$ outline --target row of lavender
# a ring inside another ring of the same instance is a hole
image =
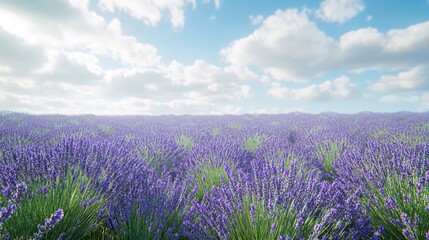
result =
[[[4,112],[0,117],[0,238],[73,239],[232,239],[348,239],[429,239],[429,113],[403,113],[387,114],[365,113],[346,115],[330,113],[314,115],[300,113],[275,115],[149,117],[139,116],[116,117],[43,115],[39,116]]]

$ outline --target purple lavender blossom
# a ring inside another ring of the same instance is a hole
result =
[[[386,210],[390,210],[397,209],[397,204],[393,197],[392,196],[388,196],[385,200],[385,205],[384,205],[386,209]]]
[[[43,236],[50,231],[62,220],[64,216],[64,212],[62,209],[58,209],[54,214],[52,214],[50,218],[46,219],[45,220],[43,225],[38,224],[38,233],[36,233],[35,232],[34,237],[36,240],[43,239]]]

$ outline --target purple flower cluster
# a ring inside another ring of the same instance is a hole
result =
[[[36,240],[43,239],[43,236],[50,231],[62,220],[64,216],[64,211],[61,209],[59,209],[52,214],[50,218],[46,219],[45,220],[43,225],[39,224],[38,227],[38,232],[34,234],[34,237]]]

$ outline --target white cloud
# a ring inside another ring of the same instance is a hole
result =
[[[263,71],[278,80],[283,80],[302,81],[315,72],[319,72],[327,63],[327,56],[332,56],[335,52],[335,41],[327,36],[317,28],[315,24],[309,21],[306,14],[292,9],[293,10],[278,11],[273,15],[265,19],[260,27],[247,37],[235,41],[228,47],[221,51],[226,61],[235,65],[248,65],[261,67]]]
[[[183,27],[185,22],[184,9],[187,4],[191,4],[195,8],[196,4],[195,0],[178,0],[162,1],[140,0],[129,0],[125,1],[117,0],[100,0],[98,3],[98,7],[104,11],[113,12],[117,9],[129,13],[133,17],[137,19],[142,20],[148,25],[152,26],[156,26],[161,20],[163,16],[164,12],[168,12],[169,14],[171,24],[175,27]]]
[[[279,82],[272,83],[270,89],[266,92],[269,96],[280,99],[289,99],[297,101],[329,101],[347,99],[351,98],[355,96],[355,90],[356,86],[347,76],[342,76],[336,79],[324,81],[323,83],[317,84],[312,84],[307,87],[298,89],[294,89],[283,87]]]
[[[255,16],[251,15],[250,14],[249,19],[253,25],[258,25],[263,21],[264,17],[261,15],[259,15]]]
[[[415,103],[419,101],[420,100],[419,96],[411,96],[393,95],[386,95],[381,98],[380,101],[384,103],[394,104],[403,103]]]
[[[70,12],[68,18],[62,18],[58,16],[50,16],[58,18],[47,21],[45,18],[49,19],[49,16],[41,17],[46,14],[42,9],[38,9],[30,14],[23,14],[27,9],[13,9],[15,12],[5,8],[0,8],[0,15],[5,16],[0,19],[0,28],[21,41],[23,45],[32,45],[33,48],[53,50],[70,49],[88,49],[94,54],[113,58],[125,64],[140,66],[145,66],[158,65],[161,60],[156,48],[151,45],[139,42],[135,37],[123,35],[120,21],[116,19],[107,22],[101,17],[88,9],[89,6],[83,4],[84,2],[78,1],[80,5],[72,6],[73,5],[63,6],[66,12]],[[61,8],[56,11],[62,11]]]
[[[219,9],[221,4],[221,0],[215,0],[213,1],[217,10],[218,9]],[[202,0],[202,3],[206,3],[204,4],[209,3],[211,2],[211,0]]]
[[[365,8],[364,4],[362,0],[324,0],[320,5],[319,9],[316,12],[316,16],[322,20],[328,22],[336,22],[341,24],[351,19],[364,10]]]
[[[366,19],[368,22],[372,20],[373,16],[372,15],[368,15]]]
[[[404,29],[393,29],[383,33],[374,28],[363,28],[345,33],[337,41],[327,35],[318,28],[315,23],[310,21],[305,13],[290,9],[286,11],[278,11],[264,20],[261,26],[248,36],[233,42],[221,52],[226,62],[240,66],[252,66],[277,80],[298,81],[302,82],[330,71],[353,71],[362,72],[368,70],[392,70],[405,69],[420,65],[429,63],[429,43],[429,21],[412,25]]]
[[[156,102],[167,102],[174,103],[173,105],[169,104],[168,106],[175,106],[176,110],[180,109],[177,105],[182,103],[199,102],[207,106],[217,107],[219,104],[223,104],[247,98],[252,95],[250,88],[247,84],[240,83],[240,76],[236,73],[238,69],[230,68],[221,68],[207,63],[201,60],[197,60],[193,65],[184,65],[174,60],[170,65],[161,68],[147,69],[136,68],[132,69],[120,69],[107,72],[106,76],[107,86],[104,93],[105,96],[111,96],[118,98],[130,97],[151,99]],[[183,99],[187,101],[177,101]]]
[[[219,67],[200,60],[188,66],[175,61],[167,65],[162,62],[155,47],[138,41],[135,37],[124,35],[121,22],[115,18],[108,22],[102,17],[89,9],[88,1],[70,0],[69,4],[65,2],[55,10],[47,11],[48,3],[33,10],[11,2],[0,10],[6,17],[0,19],[0,44],[6,47],[0,56],[0,81],[1,109],[39,113],[149,114],[190,113],[208,113],[212,111],[223,111],[222,108],[252,95],[250,87],[244,80],[257,80],[258,76],[244,66],[234,66]],[[103,69],[102,61],[114,61],[117,69]],[[59,11],[67,12],[67,19],[54,15]],[[15,27],[9,20],[23,22]]]
[[[421,65],[423,66],[418,66],[411,69],[407,71],[401,72],[396,75],[385,75],[381,76],[378,82],[374,83],[371,87],[373,90],[382,92],[383,91],[400,91],[425,90],[429,89],[429,83],[428,79],[429,73],[429,65]]]

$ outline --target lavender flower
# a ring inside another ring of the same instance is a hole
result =
[[[403,194],[403,198],[405,203],[409,204],[411,200],[411,199],[407,194]]]
[[[251,204],[250,205],[250,212],[249,212],[251,219],[252,224],[255,225],[255,207],[253,203]]]
[[[64,213],[62,209],[58,209],[54,214],[52,214],[50,218],[46,219],[45,218],[44,225],[38,225],[38,233],[35,233],[34,236],[36,240],[43,239],[43,236],[47,233],[52,230],[52,228],[56,225],[63,219],[64,215]]]
[[[82,201],[81,204],[82,207],[85,208],[93,204],[95,200],[95,197],[92,198],[86,201]]]
[[[388,210],[392,210],[397,208],[397,204],[393,197],[392,196],[388,196],[385,200],[385,205],[384,205],[387,211]]]
[[[372,240],[379,240],[381,238],[384,231],[384,226],[380,226],[380,228],[376,231],[371,239]]]
[[[42,186],[40,189],[40,193],[43,194],[47,194],[49,192],[49,188],[45,186]]]
[[[277,226],[275,222],[271,225],[270,232],[270,233],[272,236],[275,231]]]

